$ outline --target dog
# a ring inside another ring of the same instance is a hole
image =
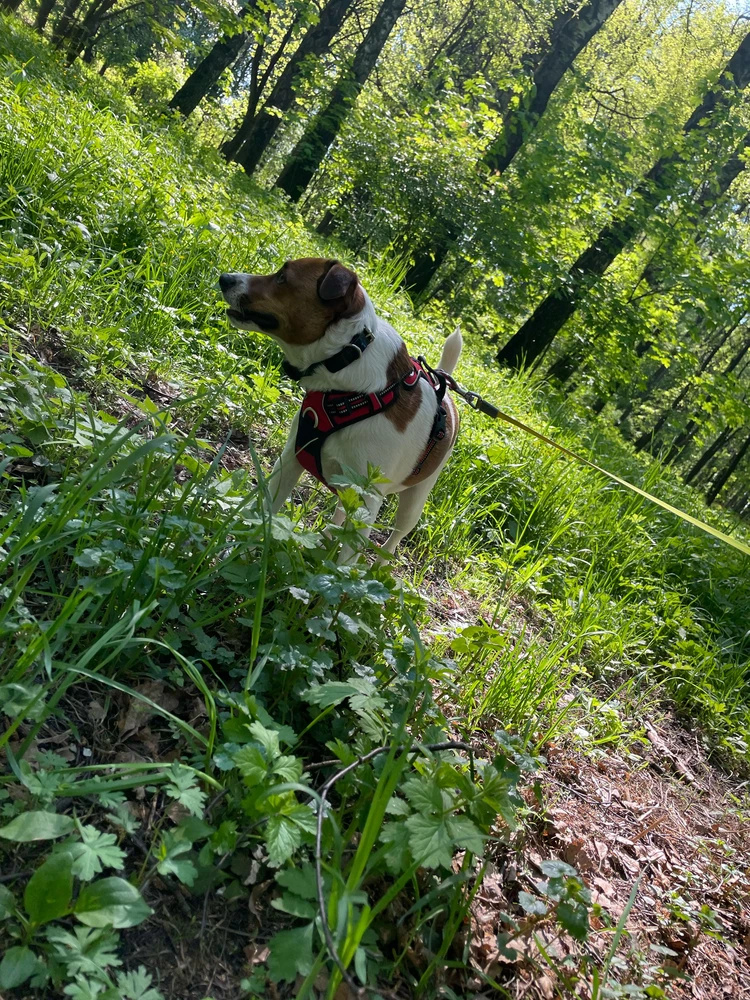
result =
[[[270,336],[284,351],[284,371],[298,382],[307,393],[291,427],[288,440],[267,482],[272,514],[280,511],[305,468],[331,489],[330,480],[347,468],[365,476],[369,465],[378,467],[386,480],[363,498],[367,508],[367,537],[386,494],[400,494],[394,528],[382,548],[390,554],[417,523],[430,492],[453,450],[460,424],[456,404],[445,390],[446,379],[454,370],[463,348],[459,329],[446,339],[437,372],[412,359],[402,339],[390,324],[378,316],[356,273],[337,261],[323,258],[304,258],[288,261],[273,275],[225,273],[218,278],[231,325],[240,330],[257,332]],[[346,513],[339,502],[333,521],[340,526]]]

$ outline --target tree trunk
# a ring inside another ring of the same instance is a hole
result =
[[[20,7],[22,0],[0,0],[0,8],[1,8],[9,12],[14,12]]]
[[[652,441],[665,425],[673,412],[678,410],[688,395],[694,384],[693,380],[695,376],[691,376],[671,405],[665,409],[652,429],[640,435],[633,445],[637,452],[641,450]],[[714,345],[704,357],[695,375],[701,375],[707,370],[711,362],[721,348],[727,341],[738,325],[739,322],[725,330]]]
[[[485,152],[481,162],[490,171],[501,173],[506,170],[544,113],[555,89],[578,55],[619,5],[622,0],[590,0],[575,14],[575,2],[564,12],[565,22],[556,26],[551,39],[551,46],[537,65],[533,73],[529,102],[524,106],[507,110],[500,136]],[[422,247],[417,250],[413,265],[407,272],[404,285],[414,296],[422,296],[452,247],[453,241],[446,230],[445,235],[432,247]],[[522,58],[524,64],[535,61],[532,53]]]
[[[248,35],[245,30],[240,30],[231,35],[224,35],[217,41],[209,52],[197,65],[169,102],[169,108],[176,110],[186,117],[192,113],[201,101],[218,82],[222,74],[235,62],[247,41]],[[255,7],[255,2],[242,7],[238,15],[240,23],[249,11]]]
[[[297,144],[276,183],[295,202],[299,200],[338,134],[352,105],[367,81],[383,48],[406,4],[406,0],[383,0],[375,18],[355,54],[350,68],[342,74],[322,111],[312,121]]]
[[[750,433],[734,456],[724,469],[715,477],[706,493],[706,502],[710,507],[718,496],[721,491],[738,467],[750,449]]]
[[[700,217],[705,217],[719,200],[724,196],[735,179],[745,168],[747,164],[743,155],[750,146],[750,132],[743,139],[733,156],[720,169],[717,176],[703,185],[698,194],[693,207],[695,214]],[[572,376],[588,355],[589,345],[582,345],[560,356],[546,372],[546,377],[555,379],[563,384]],[[653,261],[645,268],[638,284],[644,282],[651,289],[657,289],[660,270],[657,263]],[[641,341],[636,348],[636,356],[642,356],[651,344],[647,341]]]
[[[85,15],[82,22],[70,31],[70,41],[67,52],[67,60],[69,64],[73,63],[80,53],[82,49],[91,50],[93,57],[93,44],[98,31],[105,17],[116,4],[118,0],[94,0]]]
[[[321,12],[318,23],[310,26],[276,82],[262,111],[250,118],[250,107],[236,135],[221,147],[226,158],[238,161],[251,176],[282,122],[282,115],[292,107],[295,101],[299,74],[303,61],[310,57],[318,57],[326,52],[354,0],[328,0]],[[271,113],[268,108],[273,108],[282,114]]]
[[[692,418],[683,431],[676,437],[669,450],[664,460],[668,464],[674,461],[679,453],[689,442],[692,436],[698,427],[698,421]],[[721,374],[722,378],[724,378],[733,372],[750,349],[750,339],[747,339]],[[708,395],[706,402],[712,398]]]
[[[506,170],[544,113],[554,91],[579,54],[617,8],[622,0],[590,0],[559,29],[552,48],[545,54],[534,73],[530,100],[526,106],[521,106],[511,111],[505,119],[501,135],[489,148],[483,158],[483,162],[490,170],[501,173]]]
[[[579,256],[570,269],[567,280],[550,293],[497,355],[499,364],[515,368],[535,360],[547,349],[565,323],[575,311],[588,285],[604,273],[620,253],[642,228],[643,223],[671,190],[675,171],[684,161],[684,156],[676,152],[659,160],[635,189],[632,206],[623,217],[615,219],[601,231],[593,244]],[[738,90],[743,90],[750,81],[750,33],[744,39],[725,69],[715,90],[709,92],[684,125],[683,135],[710,129],[712,115],[718,109],[727,107]]]
[[[37,11],[34,24],[34,28],[39,34],[43,33],[52,10],[57,0],[41,0],[40,5]]]
[[[82,0],[65,0],[62,11],[56,22],[52,33],[51,40],[55,47],[59,47],[62,42],[69,37],[73,29],[75,22],[75,16],[82,3]]]
[[[698,459],[687,472],[682,480],[688,485],[694,479],[713,458],[718,452],[731,438],[736,432],[729,427],[725,427],[710,446],[707,447]]]

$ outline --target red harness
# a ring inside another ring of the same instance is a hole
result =
[[[408,391],[412,391],[422,377],[436,393],[437,413],[426,449],[411,474],[417,473],[437,442],[445,437],[446,414],[442,401],[445,391],[445,380],[438,378],[437,383],[416,359],[411,359],[413,367],[407,375],[391,384],[379,392],[368,393],[308,391],[302,401],[295,444],[297,459],[303,467],[328,488],[336,492],[326,481],[323,475],[321,454],[323,445],[329,436],[342,428],[361,421],[384,411],[397,402],[402,388]]]

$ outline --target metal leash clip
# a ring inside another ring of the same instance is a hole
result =
[[[497,418],[500,412],[499,409],[478,394],[467,390],[460,393],[470,407],[492,418]]]

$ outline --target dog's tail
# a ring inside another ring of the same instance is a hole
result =
[[[452,374],[457,364],[461,354],[463,343],[460,327],[457,327],[453,333],[446,339],[438,366],[438,368],[444,371],[448,374]]]

